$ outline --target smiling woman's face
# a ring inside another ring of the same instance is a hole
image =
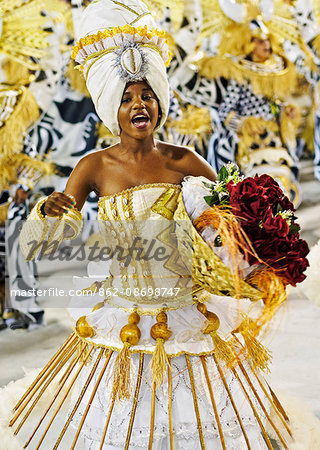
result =
[[[138,81],[140,82],[128,83],[124,91],[118,113],[118,118],[121,131],[120,137],[124,133],[134,138],[141,139],[153,133],[154,130],[157,125],[159,112],[159,105],[158,100],[153,91],[147,83],[143,81]]]

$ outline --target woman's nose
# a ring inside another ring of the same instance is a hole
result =
[[[142,108],[144,107],[144,103],[142,99],[143,98],[136,97],[138,98],[134,99],[134,102],[133,107],[136,109]]]

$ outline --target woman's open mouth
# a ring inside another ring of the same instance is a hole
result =
[[[150,119],[146,114],[142,114],[141,113],[134,115],[131,121],[136,128],[141,129],[147,127],[150,121]]]

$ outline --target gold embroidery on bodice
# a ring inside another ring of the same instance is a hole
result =
[[[121,249],[123,259],[119,260],[113,256],[110,270],[111,276],[105,284],[109,286],[111,294],[107,300],[116,306],[129,309],[136,305],[142,305],[153,310],[155,306],[160,307],[165,304],[171,309],[179,308],[185,304],[192,304],[191,285],[191,272],[181,260],[174,237],[175,224],[172,219],[176,209],[181,186],[167,183],[155,183],[127,189],[116,194],[100,198],[98,218],[101,232],[107,246],[112,240],[112,247]],[[131,258],[125,259],[123,255],[128,255],[132,248],[137,249],[134,244],[138,242],[143,244],[142,248],[146,258],[135,256],[140,253],[135,253]],[[168,256],[163,262],[149,255],[160,254],[160,247],[165,248]],[[177,291],[171,291],[174,287]],[[152,251],[148,254],[151,247]]]

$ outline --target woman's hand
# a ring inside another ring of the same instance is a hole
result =
[[[44,204],[43,211],[47,216],[56,217],[61,216],[66,213],[75,206],[75,199],[73,195],[54,191],[48,198]]]

